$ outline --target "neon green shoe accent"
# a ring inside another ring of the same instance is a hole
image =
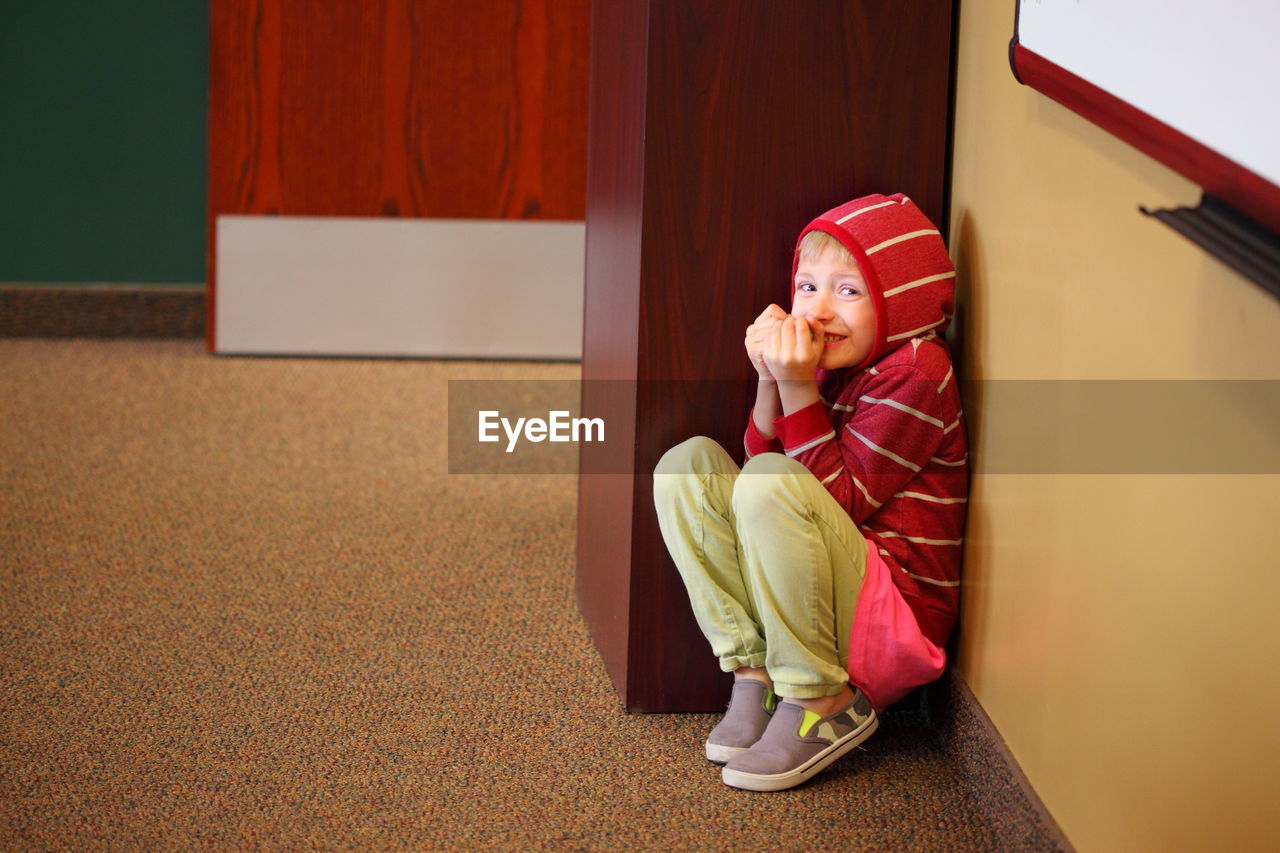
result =
[[[767,686],[766,691],[766,695],[764,701],[764,707],[767,712],[773,713],[776,708],[778,702],[778,698],[771,686]]]
[[[820,715],[805,708],[803,720],[798,733],[800,737],[807,737],[811,729],[818,721],[822,719]]]

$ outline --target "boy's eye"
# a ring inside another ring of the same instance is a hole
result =
[[[861,291],[853,286],[847,285],[842,287],[840,291],[842,295],[851,296],[860,295]]]
[[[802,282],[797,285],[797,291],[813,292],[814,288],[814,284],[807,282]]]

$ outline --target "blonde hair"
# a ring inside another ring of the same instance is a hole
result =
[[[814,230],[805,234],[797,248],[798,259],[802,261],[816,261],[828,251],[836,252],[838,260],[851,266],[857,267],[856,261],[848,249],[837,239],[824,231]]]

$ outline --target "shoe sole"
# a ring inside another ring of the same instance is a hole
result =
[[[855,729],[801,766],[785,773],[775,774],[754,774],[723,768],[722,779],[726,785],[750,791],[765,792],[785,790],[801,784],[819,773],[832,763],[867,739],[877,730],[879,719],[875,714],[862,727]]]
[[[706,749],[706,756],[709,761],[718,764],[724,764],[736,756],[748,751],[749,747],[734,747],[707,742],[705,745]]]

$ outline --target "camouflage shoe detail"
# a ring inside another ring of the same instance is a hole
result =
[[[778,701],[771,687],[757,680],[744,678],[734,682],[730,702],[724,718],[709,734],[706,744],[706,756],[710,761],[723,764],[735,756],[746,752],[763,734],[770,720]]]
[[[815,776],[833,762],[867,739],[878,728],[878,719],[868,698],[855,687],[852,702],[824,718],[791,702],[783,702],[777,708],[763,736],[749,749],[731,759],[722,770],[723,781],[730,786],[756,791],[776,791],[793,787]]]

